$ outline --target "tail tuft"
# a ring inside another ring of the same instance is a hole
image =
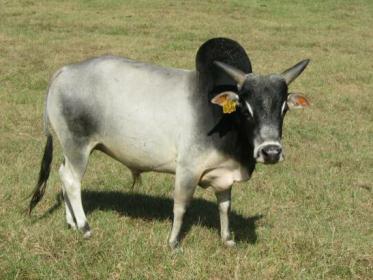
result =
[[[42,198],[45,192],[47,181],[49,177],[51,164],[53,156],[53,139],[51,134],[47,134],[47,142],[45,146],[44,153],[41,164],[38,181],[34,189],[31,200],[29,206],[29,215],[30,215],[33,209],[38,203]]]

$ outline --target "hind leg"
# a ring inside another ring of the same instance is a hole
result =
[[[67,222],[71,227],[76,228],[82,231],[85,237],[90,237],[91,231],[86,218],[82,204],[81,195],[81,181],[85,172],[88,160],[89,155],[88,151],[84,152],[84,150],[84,149],[75,150],[73,153],[65,153],[65,162],[60,166],[59,173],[63,184],[62,186],[65,203],[66,213],[66,218]]]

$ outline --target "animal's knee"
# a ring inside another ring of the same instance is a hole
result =
[[[184,203],[174,203],[174,206],[173,211],[175,216],[183,215],[185,213],[187,205]]]
[[[80,185],[80,182],[76,180],[70,168],[65,164],[65,165],[61,165],[59,172],[60,177],[63,183],[63,186],[66,192],[70,193],[74,191],[75,190],[79,189]]]
[[[225,213],[229,211],[230,207],[230,201],[226,201],[219,203],[219,211],[223,213]]]

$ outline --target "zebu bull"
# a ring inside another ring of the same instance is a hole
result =
[[[47,140],[38,181],[29,207],[30,213],[43,196],[50,170],[53,149],[52,136],[48,128],[49,122],[60,141],[65,159],[59,170],[66,210],[66,220],[69,225],[82,231],[85,237],[92,235],[83,208],[81,198],[81,181],[85,172],[90,153],[94,150],[99,150],[128,166],[135,179],[143,172],[152,171],[175,174],[173,224],[169,240],[170,247],[176,247],[182,223],[183,216],[197,186],[212,187],[216,194],[220,214],[221,238],[225,245],[235,245],[230,235],[228,216],[231,204],[231,188],[234,182],[249,180],[257,162],[275,163],[283,159],[281,139],[283,119],[287,110],[294,107],[302,108],[308,105],[306,98],[298,94],[288,94],[288,86],[305,68],[310,60],[302,61],[281,74],[265,75],[253,74],[250,61],[244,49],[236,42],[229,39],[217,38],[208,41],[201,46],[196,56],[196,71],[159,67],[119,57],[107,56],[91,59],[78,64],[63,67],[52,78],[47,95],[45,114],[45,129]]]

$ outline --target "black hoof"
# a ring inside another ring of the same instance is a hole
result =
[[[87,221],[81,229],[82,233],[83,233],[83,237],[87,239],[91,237],[92,233],[92,232],[88,223],[87,224]]]

